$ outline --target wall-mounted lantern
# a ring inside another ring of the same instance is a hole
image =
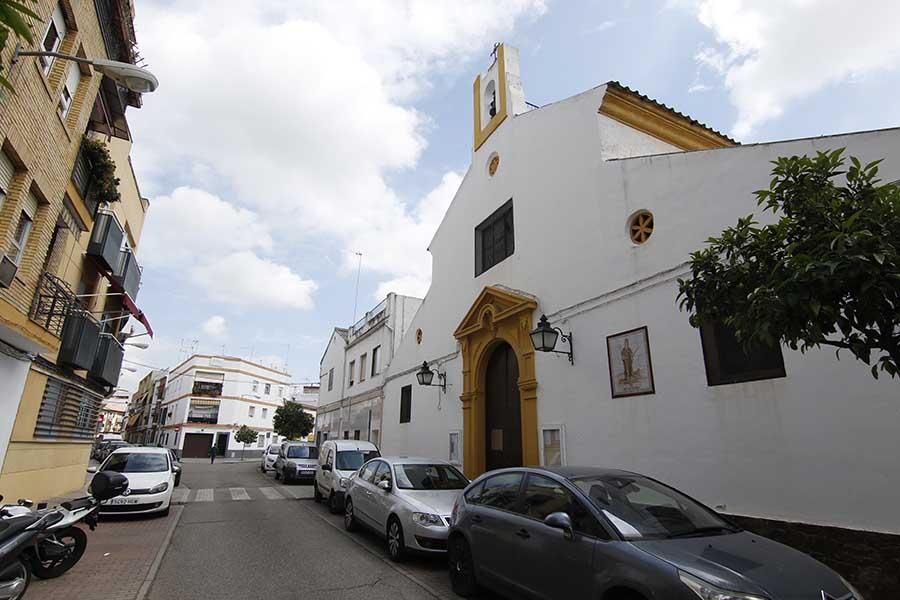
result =
[[[563,332],[560,328],[551,326],[546,316],[542,314],[539,321],[537,328],[530,333],[531,340],[535,351],[560,353],[568,356],[570,364],[574,365],[573,339],[573,335],[571,331],[567,334]],[[569,345],[569,351],[559,351],[555,350],[557,342],[560,337]]]
[[[443,392],[446,393],[446,374],[431,370],[428,365],[427,361],[423,361],[421,368],[417,371],[416,375],[418,383],[423,386],[431,386],[440,387]],[[439,383],[433,383],[434,376],[437,375]]]

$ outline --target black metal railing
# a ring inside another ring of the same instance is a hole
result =
[[[40,278],[31,309],[30,318],[56,337],[60,337],[67,317],[74,313],[88,313],[86,308],[66,282],[60,278],[48,272],[44,272]]]
[[[92,176],[92,165],[84,150],[84,143],[82,143],[75,161],[71,175],[71,180],[81,197],[84,203],[92,217],[95,215],[98,205],[91,192]]]
[[[187,422],[192,423],[201,423],[214,424],[218,422],[219,404],[219,400],[192,400],[188,411]]]
[[[86,388],[49,376],[45,387],[35,426],[34,434],[35,438],[68,438],[88,440],[93,439],[99,423],[98,416],[102,399],[100,395],[90,392]]]

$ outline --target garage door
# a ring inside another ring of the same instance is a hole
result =
[[[185,435],[182,453],[182,458],[203,458],[209,456],[209,450],[213,442],[213,434],[206,434],[190,433]]]

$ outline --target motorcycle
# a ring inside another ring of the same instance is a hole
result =
[[[101,502],[122,494],[128,487],[128,480],[124,475],[112,472],[100,472],[93,479],[89,489],[89,496],[65,502],[54,508],[39,506],[37,510],[32,510],[33,502],[21,499],[17,505],[0,506],[0,600],[21,600],[30,583],[32,575],[42,578],[58,577],[73,567],[83,555],[87,544],[87,537],[84,531],[74,525],[83,520],[92,531],[96,528],[98,520],[97,513]]]

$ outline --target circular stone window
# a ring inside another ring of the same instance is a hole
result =
[[[423,335],[422,329],[417,329],[416,334],[416,340],[417,344],[421,344]]]
[[[488,164],[488,172],[490,176],[494,176],[498,169],[500,161],[498,153],[493,153],[489,159]]]
[[[653,214],[645,210],[641,210],[636,213],[629,219],[628,228],[629,237],[634,244],[640,245],[646,243],[653,232],[654,228],[654,218]]]

